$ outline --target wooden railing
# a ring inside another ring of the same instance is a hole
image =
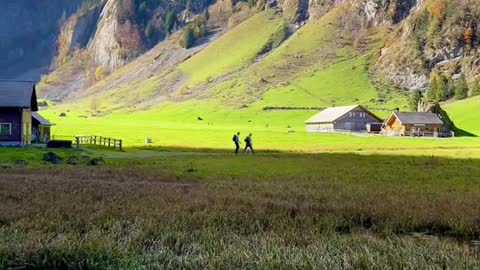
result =
[[[77,149],[78,150],[80,149],[80,145],[95,145],[107,147],[115,149],[119,149],[121,152],[123,149],[123,141],[120,139],[105,137],[93,135],[84,135],[82,136],[76,136],[74,141]]]

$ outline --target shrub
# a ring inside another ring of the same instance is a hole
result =
[[[107,76],[107,73],[105,69],[101,66],[100,66],[96,68],[95,73],[95,78],[98,82],[99,81],[103,79]]]

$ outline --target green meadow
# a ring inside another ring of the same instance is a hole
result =
[[[183,74],[187,78],[185,85],[191,96],[183,97],[175,92],[157,102],[145,104],[141,101],[156,100],[152,94],[162,90],[162,77],[169,81],[171,74],[160,74],[147,79],[121,85],[106,91],[71,102],[50,107],[40,112],[54,123],[53,134],[58,138],[70,138],[76,135],[98,135],[123,139],[126,147],[143,147],[147,137],[153,140],[152,147],[206,149],[217,151],[231,151],[233,134],[240,131],[244,137],[249,133],[254,133],[254,147],[261,151],[312,152],[345,152],[375,154],[426,155],[457,157],[480,157],[480,140],[474,137],[464,137],[452,139],[432,139],[392,138],[338,134],[307,134],[303,122],[325,107],[358,104],[362,104],[385,119],[396,108],[407,110],[408,93],[373,84],[370,72],[370,55],[375,54],[384,42],[386,30],[381,28],[367,33],[361,54],[352,44],[340,40],[335,28],[345,10],[339,8],[317,20],[312,20],[279,45],[279,34],[285,25],[284,19],[274,9],[259,13],[231,30],[177,67],[173,74]],[[473,134],[480,134],[480,126],[474,112],[479,100],[474,98],[444,105],[453,120],[459,127]],[[133,62],[107,78],[101,86],[152,60],[148,58]],[[262,53],[266,46],[272,46],[272,42],[279,46],[266,53]],[[318,110],[308,110],[311,106]],[[67,117],[59,117],[62,112]]]

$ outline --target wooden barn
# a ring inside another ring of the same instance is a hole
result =
[[[436,114],[429,112],[394,112],[385,122],[382,129],[382,133],[386,135],[395,136],[432,136],[437,137],[444,133],[449,132],[444,129],[444,124],[440,117]]]
[[[50,123],[45,119],[36,113],[38,110],[35,86],[34,82],[18,81],[0,81],[0,145],[27,145],[32,143],[32,141],[39,141],[44,142],[49,139],[50,133]]]
[[[367,132],[369,127],[381,125],[384,121],[364,107],[360,105],[354,105],[352,106],[332,107],[324,110],[311,118],[305,122],[306,126],[307,132]]]

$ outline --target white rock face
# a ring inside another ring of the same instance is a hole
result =
[[[383,70],[384,75],[390,78],[394,84],[400,87],[411,90],[418,90],[423,92],[428,89],[429,82],[429,78],[424,74],[419,74],[417,73],[409,67],[398,68],[392,63],[387,69]]]
[[[110,72],[125,64],[125,60],[121,58],[119,53],[120,45],[115,38],[119,27],[117,17],[117,0],[108,0],[100,16],[98,27],[93,39],[90,43],[88,47],[94,59],[98,65],[103,67]]]

